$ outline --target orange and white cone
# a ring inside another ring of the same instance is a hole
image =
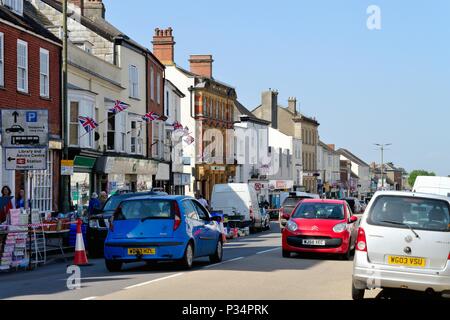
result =
[[[74,265],[79,266],[84,266],[88,264],[88,261],[84,244],[83,236],[81,228],[82,228],[82,221],[80,218],[77,223],[76,243],[75,250]]]

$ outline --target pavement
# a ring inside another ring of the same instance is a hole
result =
[[[320,300],[351,300],[351,290],[352,261],[342,261],[335,257],[319,255],[304,255],[286,259],[281,256],[281,235],[275,222],[271,232],[261,233],[231,241],[224,247],[224,259],[222,263],[210,265],[207,258],[195,261],[194,268],[190,271],[181,270],[175,263],[162,263],[152,266],[141,263],[126,265],[123,271],[118,273],[109,273],[104,266],[103,259],[90,260],[91,266],[81,268],[81,289],[69,290],[67,284],[69,276],[66,263],[56,263],[42,267],[32,272],[0,274],[0,299],[27,300],[156,300]],[[386,291],[374,290],[366,294],[367,298],[390,298]],[[402,293],[402,299],[409,295]]]

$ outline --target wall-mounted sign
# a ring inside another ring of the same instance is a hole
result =
[[[74,161],[72,160],[62,160],[61,163],[61,175],[64,176],[72,176],[74,173]]]
[[[21,149],[13,148],[11,149],[5,149],[5,166],[6,170],[19,170],[23,171],[30,170],[47,170],[47,149],[43,148],[32,148],[34,149],[26,148]]]
[[[23,110],[5,109],[1,111],[2,146],[6,148],[13,148],[26,147],[31,148],[48,147],[49,139],[48,134],[49,130],[48,119],[48,110]]]

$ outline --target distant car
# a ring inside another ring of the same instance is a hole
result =
[[[211,263],[216,263],[222,261],[223,249],[222,234],[219,223],[220,217],[211,218],[209,212],[195,199],[184,196],[159,196],[155,197],[143,196],[122,201],[113,216],[105,244],[104,256],[107,269],[111,272],[120,271],[124,263],[144,261],[149,262],[173,260],[177,261],[186,269],[192,268],[194,258],[209,257]]]
[[[361,225],[358,233],[353,272],[352,293],[353,299],[360,300],[364,298],[365,290],[379,288],[398,288],[433,293],[439,293],[446,297],[450,296],[450,200],[444,196],[405,192],[384,191],[376,193],[362,218]]]
[[[280,210],[280,224],[281,230],[283,230],[287,223],[287,222],[295,209],[300,202],[306,199],[317,199],[320,197],[317,195],[306,193],[292,193],[289,197],[285,199]]]
[[[314,199],[310,200],[306,199],[301,202],[294,211],[282,235],[282,243],[283,257],[290,258],[292,253],[324,253],[341,255],[340,257],[347,260],[351,258],[351,254],[355,247],[357,232],[357,224],[358,218],[353,215],[347,203],[342,200],[320,200]]]
[[[349,204],[350,208],[354,214],[360,214],[364,212],[363,208],[359,200],[360,199],[349,197],[348,198],[344,198],[340,200],[344,200]]]
[[[25,131],[23,127],[19,125],[14,125],[10,128],[5,129],[6,133],[24,133]]]
[[[167,193],[157,192],[145,192],[133,193],[118,193],[108,198],[102,209],[95,210],[95,214],[89,217],[89,222],[87,230],[87,236],[88,252],[91,257],[102,257],[103,255],[104,243],[108,233],[109,223],[112,216],[121,202],[132,197],[147,196],[162,196],[167,195]]]

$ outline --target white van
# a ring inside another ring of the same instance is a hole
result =
[[[249,227],[253,229],[261,230],[263,228],[262,223],[257,194],[254,188],[247,184],[235,183],[229,184],[219,184],[214,186],[211,201],[211,206],[213,211],[222,211],[224,215],[228,216],[229,220],[240,220],[238,227],[243,228]]]
[[[413,188],[413,192],[418,193],[423,193],[441,195],[441,196],[450,197],[450,178],[446,177],[426,176],[418,176]]]

